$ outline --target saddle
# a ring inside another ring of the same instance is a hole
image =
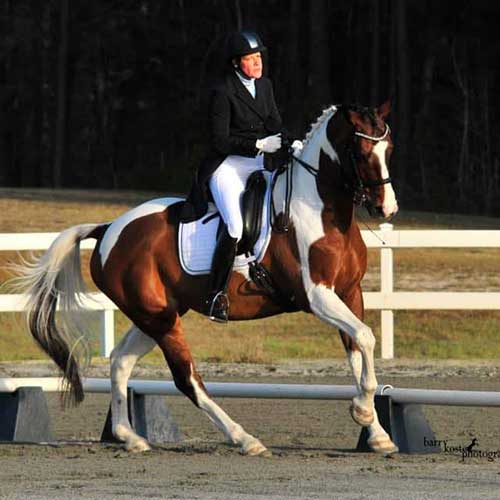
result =
[[[252,280],[287,311],[296,311],[297,307],[293,297],[285,297],[280,294],[270,274],[260,263],[263,258],[271,237],[270,212],[270,205],[272,178],[271,174],[256,170],[248,179],[245,190],[242,196],[243,235],[238,245],[237,254],[233,269],[242,273]],[[214,204],[209,202],[209,211],[203,218],[192,222],[180,224],[178,243],[180,264],[185,272],[192,275],[203,275],[209,273],[218,232],[223,228],[220,216]]]
[[[270,239],[270,229],[269,217],[271,189],[271,174],[263,171],[256,171],[250,175],[247,181],[241,204],[243,223],[243,234],[238,246],[234,269],[238,270],[247,269],[250,262],[260,261],[262,259]],[[208,274],[218,232],[222,227],[220,216],[214,204],[209,202],[209,210],[204,217],[195,221],[180,224],[178,243],[181,265],[186,272],[193,275]]]
[[[244,192],[242,196],[242,201],[243,235],[238,245],[237,254],[251,253],[259,237],[262,226],[262,220],[263,208],[267,186],[266,180],[263,175],[262,171],[256,171],[251,174],[247,181]]]

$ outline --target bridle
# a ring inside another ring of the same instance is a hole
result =
[[[367,188],[376,187],[393,182],[390,176],[382,179],[374,180],[362,180],[359,169],[358,162],[356,158],[356,154],[353,150],[351,142],[347,147],[347,152],[350,158],[353,174],[354,172],[354,182],[352,187],[353,195],[353,200],[356,205],[361,205],[367,201],[367,197],[364,190]],[[371,136],[358,131],[354,131],[354,135],[371,141],[376,143],[384,140],[390,132],[390,128],[388,124],[385,124],[386,127],[384,133],[380,136]]]
[[[384,185],[392,182],[391,177],[375,180],[363,180],[360,174],[359,167],[355,152],[353,148],[355,136],[377,143],[384,140],[390,134],[390,128],[388,124],[385,124],[385,130],[383,134],[379,136],[372,136],[355,130],[353,134],[353,139],[345,148],[345,152],[350,159],[351,173],[346,175],[351,181],[344,184],[345,189],[352,192],[353,203],[359,206],[369,201],[364,189]],[[272,189],[273,190],[279,176],[285,172],[286,175],[285,207],[284,220],[281,224],[281,227],[277,227],[275,223],[276,219],[276,211],[272,202],[272,215],[274,229],[280,232],[284,232],[288,231],[290,203],[293,187],[292,179],[293,167],[293,162],[291,160],[289,164],[279,169],[274,178]],[[319,173],[319,169],[299,158],[290,149],[290,159],[295,161],[311,175],[316,178]],[[344,162],[340,161],[341,170]]]
[[[352,175],[348,175],[351,179],[354,178],[352,183],[345,183],[345,187],[353,193],[353,202],[357,205],[361,205],[367,201],[367,197],[364,191],[364,189],[384,185],[392,182],[391,177],[375,180],[363,180],[361,177],[355,151],[353,148],[353,140],[346,146],[345,150],[350,160]],[[353,136],[357,136],[375,142],[381,142],[389,135],[390,131],[389,125],[385,124],[386,128],[383,134],[379,136],[371,136],[355,130]],[[291,157],[310,174],[317,178],[319,169],[302,160],[292,153]],[[342,169],[343,162],[340,163]]]

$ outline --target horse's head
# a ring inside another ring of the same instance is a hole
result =
[[[390,102],[388,101],[378,108],[364,108],[357,106],[341,107],[338,113],[330,121],[327,131],[328,140],[334,145],[340,157],[341,168],[347,185],[354,193],[354,201],[359,204],[365,203],[371,216],[380,216],[389,219],[397,213],[398,206],[389,174],[389,164],[393,147],[389,126],[384,121],[390,111]]]

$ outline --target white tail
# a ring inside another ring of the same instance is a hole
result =
[[[85,290],[80,265],[80,241],[92,235],[95,230],[104,225],[98,224],[83,224],[66,229],[56,238],[48,250],[40,257],[22,261],[21,265],[10,265],[17,275],[12,281],[15,287],[30,296],[25,313],[32,336],[40,346],[61,369],[68,384],[70,400],[75,403],[82,402],[84,395],[79,370],[79,360],[83,356],[89,360],[86,338],[88,331],[83,320],[81,298]],[[61,313],[56,320],[56,309],[58,305]]]

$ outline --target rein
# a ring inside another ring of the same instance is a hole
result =
[[[278,177],[284,173],[286,174],[285,202],[284,219],[279,226],[276,223],[276,211],[274,203],[274,197],[271,195],[271,225],[274,230],[278,232],[287,232],[289,227],[290,219],[290,205],[293,189],[293,159],[311,175],[316,178],[319,173],[319,169],[299,158],[290,150],[289,159],[288,164],[278,170],[273,180],[271,191],[273,193]],[[353,202],[359,206],[368,201],[364,189],[384,185],[392,182],[391,177],[378,180],[371,180],[363,181],[361,177],[355,153],[352,148],[352,144],[349,144],[346,150],[350,158],[352,170],[354,174],[354,185],[349,186],[346,182],[345,187],[353,191]],[[354,131],[354,136],[358,136],[373,142],[379,142],[385,139],[390,132],[389,125],[385,124],[386,128],[384,132],[381,136],[371,136],[358,131]]]

